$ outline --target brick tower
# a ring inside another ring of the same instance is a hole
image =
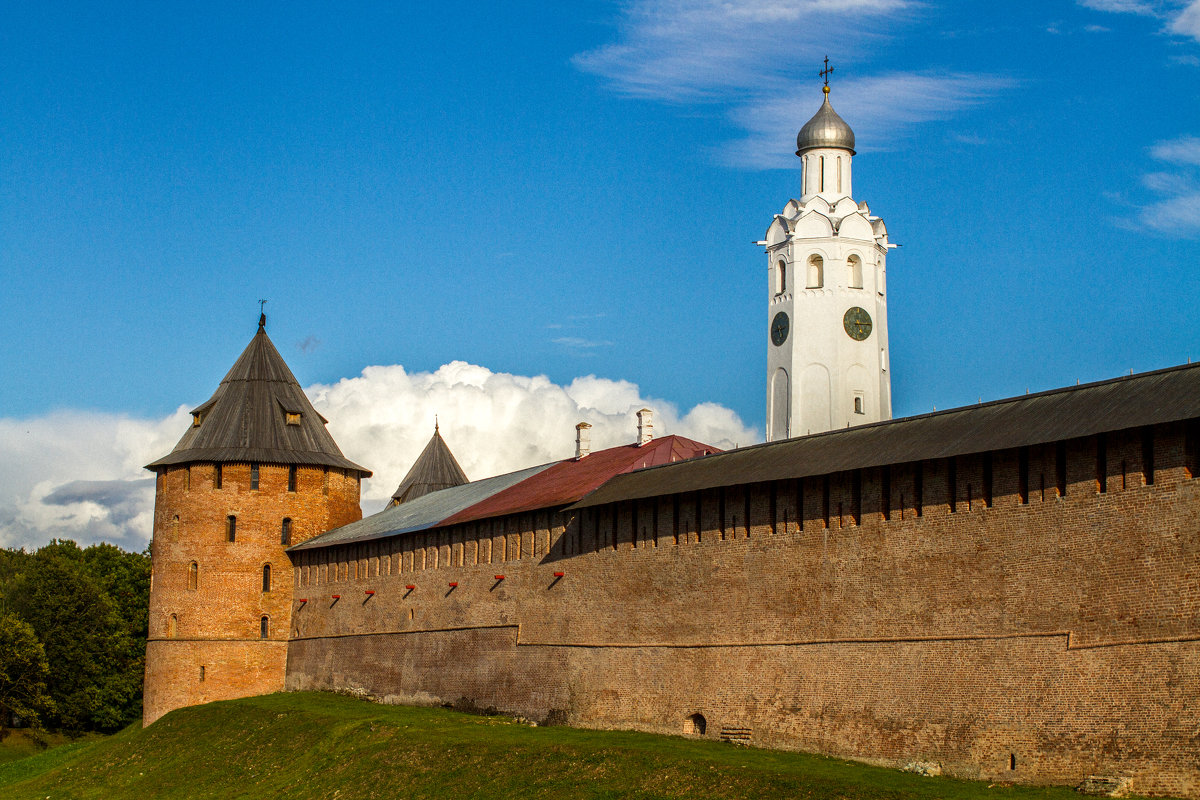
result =
[[[144,691],[144,725],[182,706],[283,690],[293,599],[293,575],[286,548],[331,528],[360,519],[360,480],[371,472],[345,458],[266,333],[263,315],[256,334],[209,400],[192,411],[192,424],[171,453],[147,466],[157,474],[153,532],[149,630]]]

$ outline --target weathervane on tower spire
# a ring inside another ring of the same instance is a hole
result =
[[[822,71],[818,73],[824,80],[823,91],[825,95],[829,95],[829,76],[833,73],[834,68],[829,66],[829,60],[827,54],[824,59],[824,63],[825,67]]]
[[[265,313],[265,303],[268,302],[264,299],[260,299],[260,313],[259,326],[260,330],[265,330],[265,324],[266,320]]]

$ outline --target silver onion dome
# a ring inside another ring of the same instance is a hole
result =
[[[828,100],[828,88],[825,87],[826,94],[823,104],[816,114],[801,128],[797,136],[797,157],[809,150],[817,148],[835,148],[848,150],[854,156],[855,137],[850,127],[833,109]]]

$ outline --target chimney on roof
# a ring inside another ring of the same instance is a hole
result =
[[[652,409],[644,408],[637,412],[638,424],[638,437],[637,444],[639,447],[648,444],[653,438]]]
[[[586,456],[590,453],[590,429],[592,426],[586,422],[581,422],[576,425],[576,450],[575,459],[578,460]]]

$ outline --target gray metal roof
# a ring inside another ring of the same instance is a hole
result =
[[[325,426],[327,422],[313,407],[265,331],[265,317],[260,317],[258,331],[208,401],[191,412],[200,424],[190,427],[170,454],[147,465],[147,469],[193,462],[253,462],[329,466],[358,471],[364,477],[372,475],[370,471],[345,458]],[[288,413],[299,414],[298,424],[288,424]]]
[[[477,503],[558,463],[554,462],[429,493],[409,502],[389,507],[374,515],[332,530],[289,548],[294,551],[368,541],[424,530],[437,526],[440,522]]]
[[[826,94],[823,104],[818,111],[800,130],[797,136],[797,156],[808,150],[816,148],[836,148],[848,150],[853,154],[855,153],[855,138],[852,129],[833,109]]]
[[[392,502],[402,504],[416,499],[432,492],[468,483],[468,478],[441,436],[436,422],[433,436],[416,460],[392,496]]]
[[[1104,432],[1200,417],[1200,365],[1189,365],[907,418],[898,419],[739,449],[616,476],[570,508],[577,509],[617,502],[747,483],[822,475],[847,470],[999,450],[1082,437]]]

